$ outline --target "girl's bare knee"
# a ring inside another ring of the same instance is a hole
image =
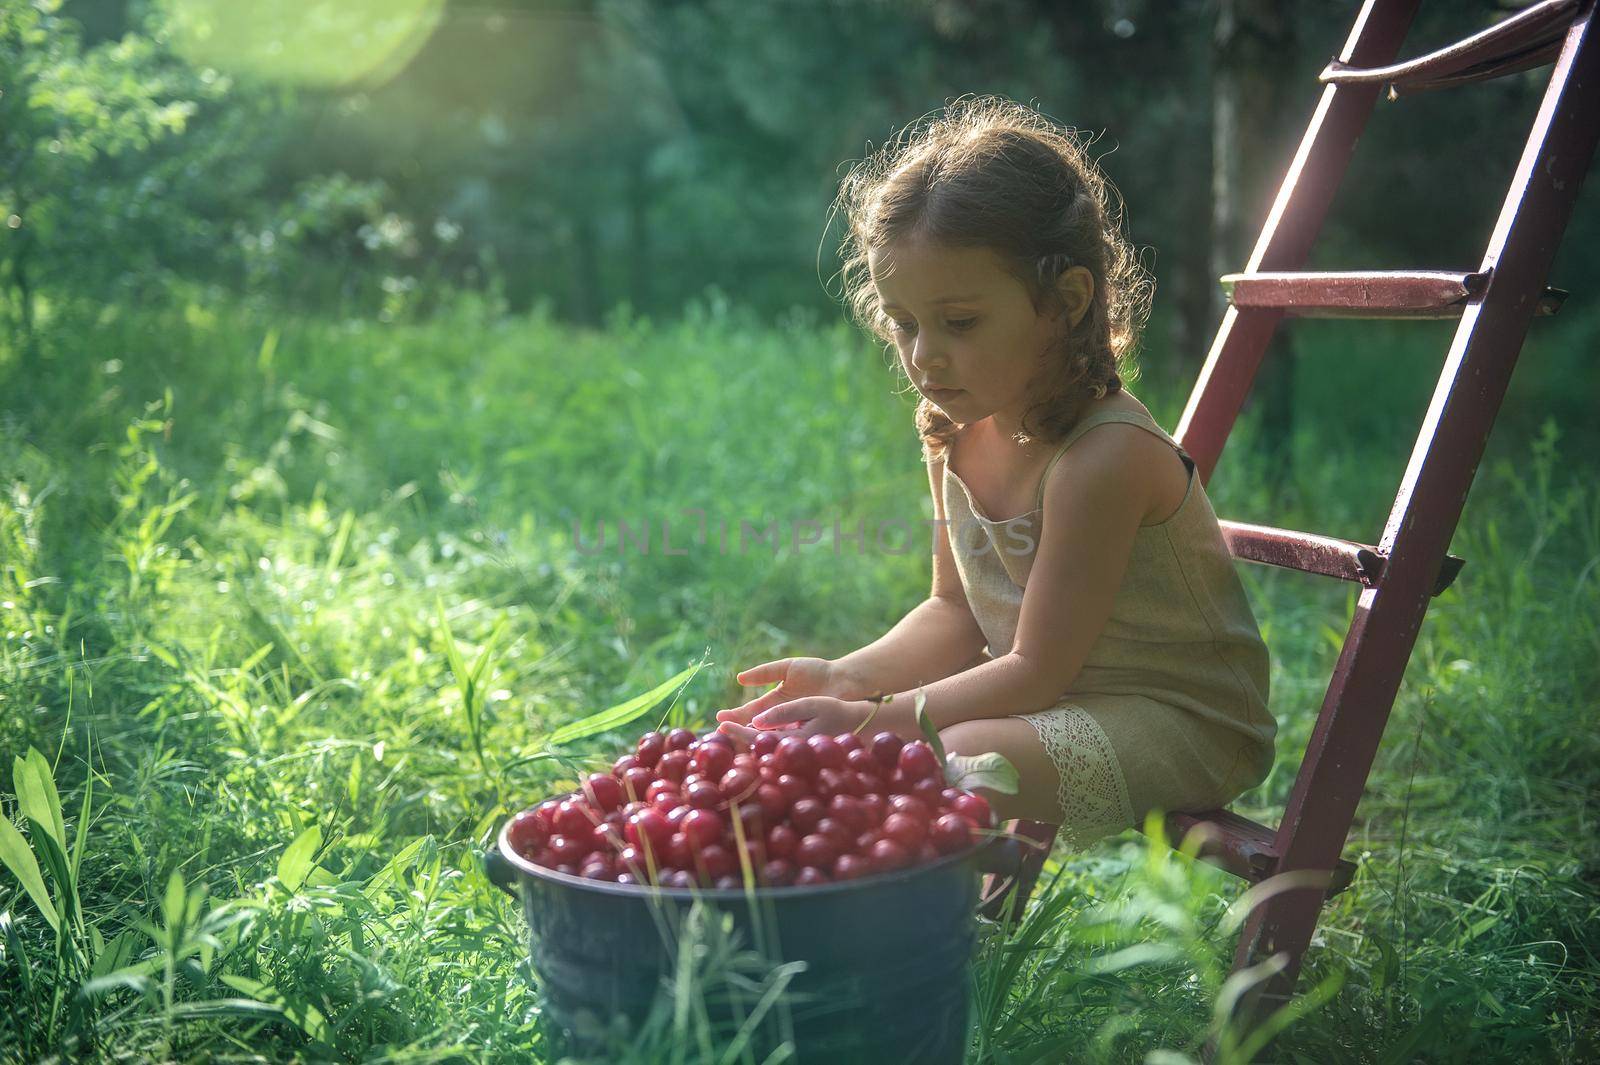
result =
[[[979,721],[962,721],[939,730],[940,739],[947,752],[968,755],[987,752],[984,746],[986,729]]]

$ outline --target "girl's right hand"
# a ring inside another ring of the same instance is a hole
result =
[[[793,657],[758,665],[737,674],[735,679],[742,685],[752,686],[777,682],[777,686],[740,706],[718,711],[716,720],[748,725],[753,717],[771,707],[800,697],[818,695],[849,699],[861,696],[854,683],[829,660],[811,657]]]

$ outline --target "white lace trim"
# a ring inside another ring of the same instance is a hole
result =
[[[1080,848],[1134,825],[1134,816],[1120,764],[1106,735],[1095,719],[1080,708],[1067,706],[1020,716],[1033,726],[1059,776],[1060,835],[1069,845]]]

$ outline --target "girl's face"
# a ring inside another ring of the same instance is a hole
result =
[[[914,385],[955,422],[969,424],[996,415],[996,426],[1013,432],[1028,401],[1027,389],[1063,322],[1036,311],[1023,284],[1003,267],[1000,258],[989,248],[947,248],[911,240],[869,252],[868,265],[884,316],[895,342],[903,368]],[[1067,305],[1066,322],[1076,323],[1088,306],[1093,276],[1081,266],[1063,273],[1060,288]]]

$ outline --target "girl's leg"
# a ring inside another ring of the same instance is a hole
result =
[[[1034,727],[1018,717],[963,721],[940,731],[940,738],[948,753],[970,755],[999,752],[1016,768],[1019,776],[1018,795],[1002,795],[986,789],[979,789],[1000,820],[1024,819],[1057,824],[1061,818],[1058,794],[1059,776]]]

